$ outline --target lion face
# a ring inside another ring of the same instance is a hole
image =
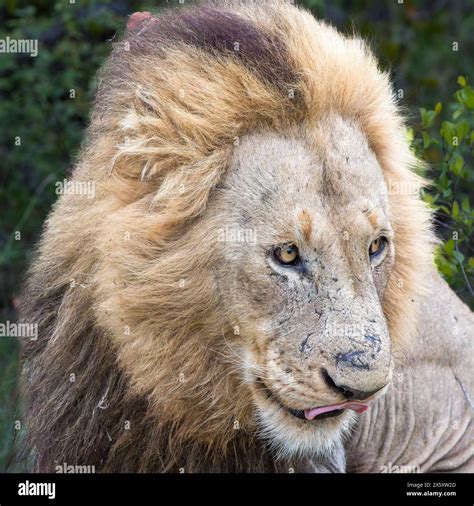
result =
[[[312,130],[312,136],[299,132],[285,137],[271,133],[252,134],[242,139],[235,151],[232,164],[212,203],[220,217],[219,258],[216,277],[227,320],[234,329],[230,342],[241,359],[244,379],[249,388],[261,434],[283,455],[328,450],[350,426],[356,412],[363,412],[373,397],[383,391],[390,381],[392,365],[391,344],[382,305],[386,287],[394,260],[394,249],[388,197],[381,169],[365,138],[355,124],[333,116]]]

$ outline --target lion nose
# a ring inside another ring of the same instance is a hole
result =
[[[384,385],[376,389],[369,391],[362,391],[345,385],[337,384],[332,378],[325,368],[322,372],[323,377],[326,383],[332,390],[336,390],[343,395],[348,399],[362,401],[369,398],[374,395],[385,387],[387,385]]]

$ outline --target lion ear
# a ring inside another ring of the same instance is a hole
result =
[[[141,12],[136,12],[130,15],[128,19],[127,26],[127,30],[131,32],[137,32],[140,28],[140,32],[148,23],[154,23],[158,22],[158,19],[153,17],[151,13],[147,11]]]

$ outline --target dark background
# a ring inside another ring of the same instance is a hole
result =
[[[167,4],[178,6],[191,1],[85,0],[0,0],[0,39],[38,39],[38,57],[27,54],[0,54],[0,322],[14,321],[23,274],[41,230],[43,221],[56,197],[55,182],[63,180],[78,154],[96,85],[95,74],[111,47],[111,41],[123,32],[127,15],[139,10],[156,10]],[[474,10],[472,0],[381,0],[307,0],[299,2],[310,8],[316,16],[334,24],[347,33],[357,32],[369,40],[383,67],[391,72],[395,89],[409,119],[410,128],[407,134],[413,141],[413,149],[430,164],[426,175],[434,181],[432,188],[424,193],[425,200],[434,207],[436,226],[442,241],[437,251],[436,262],[441,272],[460,297],[473,308],[474,244],[473,240],[474,174],[474,93],[468,78],[474,79]],[[13,337],[0,337],[0,471],[6,468],[11,459],[15,420],[22,420],[17,400],[18,344]],[[21,146],[14,145],[17,137],[21,137]]]

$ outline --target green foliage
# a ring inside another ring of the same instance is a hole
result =
[[[474,273],[474,197],[473,193],[474,183],[474,90],[465,76],[459,76],[457,81],[460,87],[453,95],[453,100],[443,105],[439,101],[432,110],[420,108],[420,121],[415,132],[413,129],[409,134],[413,139],[413,146],[418,155],[428,163],[428,176],[433,182],[432,187],[423,192],[423,198],[435,210],[435,222],[443,242],[437,247],[436,262],[439,269],[453,289],[472,307],[474,300],[472,281]]]
[[[12,339],[4,338],[0,337],[0,471],[1,473],[8,464],[13,464],[12,460],[11,449],[17,431],[14,424],[20,418],[18,413],[19,409],[16,388],[16,380],[18,373],[18,344]]]

